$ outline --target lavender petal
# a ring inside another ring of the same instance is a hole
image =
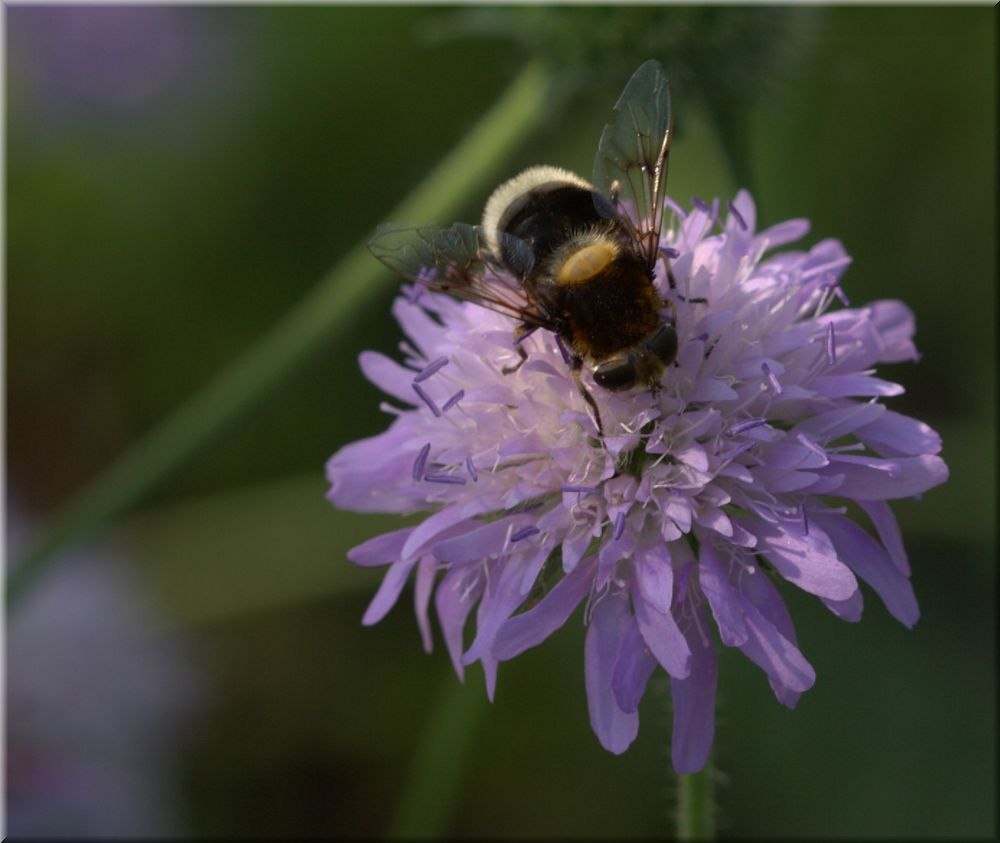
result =
[[[609,594],[595,602],[585,641],[585,681],[591,725],[601,744],[612,753],[619,754],[625,751],[638,734],[638,712],[625,712],[618,705],[613,690],[613,675],[615,662],[627,629],[627,601],[622,597]]]
[[[830,541],[821,530],[813,528],[806,534],[801,523],[788,521],[779,524],[770,524],[762,520],[745,519],[742,523],[744,527],[756,536],[759,542],[758,549],[774,566],[783,577],[805,591],[834,600],[848,599],[858,588],[856,580],[850,569],[840,561]]]
[[[671,745],[672,763],[678,774],[698,772],[706,763],[714,739],[715,725],[715,700],[718,672],[715,650],[710,640],[701,634],[698,624],[706,621],[703,610],[699,612],[683,631],[692,655],[691,674],[685,679],[671,678],[671,693],[673,705],[673,731]]]
[[[628,614],[626,631],[623,636],[615,662],[612,677],[612,688],[617,706],[628,714],[637,710],[649,679],[656,667],[657,661],[650,653],[640,632],[634,616]]]
[[[840,557],[866,582],[875,590],[892,616],[908,627],[912,627],[919,618],[919,608],[909,579],[901,573],[878,542],[854,522],[842,516],[824,513],[815,515],[815,519],[831,538]]]
[[[671,613],[660,613],[646,601],[634,580],[631,591],[636,619],[642,636],[653,655],[669,674],[677,678],[684,678],[689,675],[691,667],[691,654],[687,643]]]
[[[590,559],[581,563],[571,572],[563,577],[534,607],[505,621],[498,631],[491,648],[493,656],[500,661],[508,660],[539,644],[564,625],[570,616],[589,591],[595,565],[594,560]]]

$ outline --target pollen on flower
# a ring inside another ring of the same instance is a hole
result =
[[[918,496],[947,479],[940,438],[930,427],[887,408],[883,401],[902,389],[873,375],[878,364],[915,359],[913,314],[898,300],[851,308],[840,286],[851,259],[837,240],[823,239],[807,250],[782,250],[809,231],[805,220],[791,220],[758,231],[755,206],[746,191],[728,202],[693,200],[691,210],[666,200],[672,218],[658,245],[664,260],[657,266],[656,289],[674,313],[679,350],[656,388],[611,392],[597,388],[586,368],[581,377],[602,413],[603,436],[598,435],[561,338],[545,330],[524,330],[499,313],[416,287],[406,287],[392,309],[408,339],[401,362],[370,351],[361,356],[362,371],[389,396],[390,425],[383,433],[343,447],[328,463],[329,498],[337,507],[364,512],[429,512],[422,523],[373,538],[348,554],[357,565],[389,567],[364,621],[372,624],[392,608],[411,573],[416,577],[416,613],[429,647],[429,613],[436,612],[443,641],[457,673],[479,661],[493,698],[499,664],[544,641],[583,606],[585,694],[593,728],[603,747],[622,753],[638,733],[638,708],[650,675],[661,667],[669,675],[674,703],[673,764],[682,773],[702,768],[713,740],[718,646],[738,649],[764,672],[779,702],[792,708],[815,680],[815,671],[800,648],[781,592],[795,588],[818,597],[821,608],[852,622],[863,612],[859,581],[866,583],[895,619],[911,627],[920,615],[890,500]],[[852,500],[866,514],[862,524],[846,516]]]

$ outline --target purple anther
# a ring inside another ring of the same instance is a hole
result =
[[[665,256],[670,259],[677,259],[680,255],[680,251],[674,248],[666,246],[660,246],[659,251]]]
[[[558,334],[555,337],[556,343],[559,350],[566,365],[571,365],[571,358],[566,348]]]
[[[541,532],[539,528],[533,525],[530,525],[519,530],[512,534],[510,538],[511,543],[518,542],[524,539]]]
[[[538,326],[533,326],[525,332],[519,334],[515,339],[515,345],[519,344],[525,340],[533,334],[538,328]]]
[[[729,461],[745,452],[757,444],[756,440],[749,439],[743,442],[722,455],[722,461]]]
[[[423,477],[424,481],[435,483],[450,485],[465,485],[467,481],[464,477],[453,475],[434,473],[436,474],[428,474]]]
[[[448,357],[441,357],[431,362],[417,373],[413,380],[414,383],[419,383],[427,379],[444,367],[449,363]]]
[[[744,231],[749,230],[745,220],[731,199],[728,203],[728,208],[730,213],[736,220],[741,229]]]
[[[834,325],[831,321],[827,327],[825,347],[826,345],[826,354],[828,362],[831,366],[836,364],[837,360],[836,350],[835,331]]]
[[[465,461],[465,465],[469,474],[474,482],[477,482],[478,478],[478,473],[472,461],[471,457],[467,457]]]
[[[762,362],[761,366],[762,370],[775,394],[782,395],[783,389],[780,383],[766,362]]]
[[[404,289],[404,294],[407,300],[411,304],[416,304],[423,294],[425,288],[418,286],[411,286]]]
[[[693,339],[697,341],[707,342],[709,338],[709,332],[702,332]]]
[[[417,394],[431,410],[435,417],[441,417],[441,411],[430,397],[418,384],[414,382],[411,385],[413,389]]]
[[[693,196],[691,201],[693,206],[707,214],[711,214],[711,208],[699,197]]]
[[[759,418],[754,418],[748,419],[733,426],[728,432],[732,435],[739,435],[757,427],[767,424],[767,419],[758,417]]]
[[[424,471],[431,446],[430,443],[426,443],[419,452],[417,457],[414,461],[412,475],[414,480],[419,482],[423,477]]]
[[[809,535],[809,521],[807,513],[804,502],[800,504],[800,508],[802,521],[804,535]]]
[[[560,490],[565,493],[572,493],[593,494],[597,493],[600,489],[596,486],[564,484],[560,488]]]
[[[420,269],[415,277],[416,281],[422,284],[432,283],[437,279],[438,271],[437,266],[425,266]]]
[[[441,408],[441,412],[444,413],[461,400],[465,395],[465,391],[460,389],[460,390],[450,397]]]
[[[616,518],[614,528],[613,539],[616,540],[620,539],[624,531],[626,520],[625,512],[619,512]]]

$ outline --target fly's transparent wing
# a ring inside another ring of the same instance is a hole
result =
[[[522,277],[530,271],[533,261],[531,250],[523,241],[509,235],[497,233],[492,238],[503,252],[506,264],[500,262],[488,249],[486,235],[481,227],[458,223],[450,227],[381,225],[369,245],[370,251],[384,264],[404,277],[431,290],[445,293],[501,313],[532,326],[551,327],[551,321],[508,266],[514,267]]]
[[[651,271],[655,265],[663,220],[668,160],[673,131],[673,121],[669,81],[658,61],[650,60],[641,65],[627,84],[615,107],[614,121],[604,127],[595,161],[593,184],[604,195],[630,206],[625,214],[619,207],[619,214],[630,230]]]

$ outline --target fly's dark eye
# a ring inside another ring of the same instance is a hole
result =
[[[632,388],[636,382],[636,371],[632,361],[628,357],[623,358],[613,358],[596,365],[594,372],[594,380],[599,386],[610,391],[622,391]]]
[[[664,365],[668,365],[675,359],[678,348],[678,341],[676,332],[673,326],[669,325],[663,325],[648,343],[647,348],[661,360]]]

